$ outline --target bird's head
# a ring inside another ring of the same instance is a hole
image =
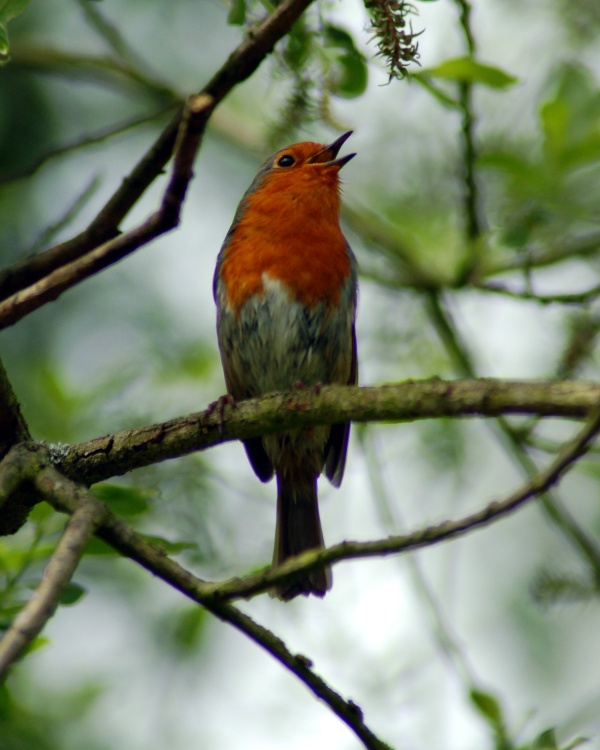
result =
[[[275,153],[265,161],[248,192],[250,194],[262,191],[271,194],[281,194],[301,196],[311,193],[317,195],[322,192],[333,191],[337,194],[339,185],[339,170],[357,154],[353,153],[338,158],[338,154],[342,146],[353,132],[348,131],[328,145],[311,142],[302,142],[291,145]]]

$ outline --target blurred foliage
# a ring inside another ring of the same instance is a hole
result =
[[[291,88],[291,92],[281,108],[268,136],[271,144],[278,145],[300,128],[314,121],[324,121],[333,127],[337,126],[331,110],[331,97],[355,99],[365,92],[368,82],[367,60],[357,47],[352,35],[342,27],[331,23],[312,25],[303,17],[294,25],[278,51],[279,75]]]
[[[8,62],[10,58],[9,48],[8,31],[7,27],[9,22],[24,12],[30,0],[0,0],[0,65]]]
[[[548,77],[548,93],[539,107],[540,138],[534,148],[512,144],[496,149],[482,148],[481,166],[494,172],[502,181],[502,197],[496,204],[501,212],[493,214],[494,223],[501,228],[499,239],[505,245],[518,251],[537,242],[563,238],[570,232],[585,230],[597,224],[596,207],[600,198],[599,184],[600,168],[600,95],[590,70],[579,64],[569,62],[557,64]]]

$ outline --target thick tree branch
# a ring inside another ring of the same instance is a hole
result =
[[[374,387],[326,386],[316,392],[312,389],[272,395],[242,402],[226,408],[224,423],[218,410],[210,408],[203,412],[98,438],[73,446],[61,446],[56,452],[57,466],[71,478],[90,484],[158,462],[206,449],[220,443],[315,424],[329,424],[346,421],[369,422],[401,422],[427,418],[477,416],[489,417],[504,414],[531,414],[579,419],[585,418],[600,400],[600,384],[585,382],[505,381],[490,379],[447,381],[432,379]]]
[[[0,273],[0,299],[5,299],[31,286],[56,270],[75,261],[99,246],[113,239],[119,232],[119,225],[151,183],[159,176],[172,155],[183,112],[182,106],[168,124],[159,137],[124,180],[121,185],[86,229],[75,237],[52,248],[32,258],[17,264]],[[289,30],[292,25],[314,0],[284,0],[263,23],[252,30],[200,93],[211,97],[215,106],[237,85],[251,76],[265,57],[272,51],[275,45]]]

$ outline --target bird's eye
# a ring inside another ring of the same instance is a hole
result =
[[[277,160],[277,165],[281,167],[290,167],[294,164],[296,160],[291,154],[286,154],[282,156]]]

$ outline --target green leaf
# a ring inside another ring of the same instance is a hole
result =
[[[30,0],[0,0],[0,65],[9,61],[9,51],[8,32],[7,28],[8,22],[24,12]]]
[[[577,737],[570,742],[561,749],[564,750],[574,750],[577,748],[587,744],[590,742],[590,739],[586,737]]]
[[[120,556],[120,553],[111,546],[97,537],[93,537],[86,546],[85,555],[104,556],[114,556],[112,557]]]
[[[427,74],[422,72],[416,72],[411,75],[411,80],[413,80],[420,85],[436,98],[440,104],[449,109],[460,109],[460,103],[440,90],[437,86],[433,84]]]
[[[4,24],[0,23],[0,64],[8,62],[9,58],[9,50],[8,35],[6,27]]]
[[[327,46],[339,47],[358,54],[353,38],[350,33],[340,27],[331,24],[327,24],[324,29],[324,34]]]
[[[24,12],[30,0],[0,0],[0,22],[6,23]]]
[[[494,696],[488,692],[473,688],[470,692],[470,697],[471,701],[492,727],[497,728],[503,725],[503,714],[500,704]]]
[[[227,19],[227,23],[231,25],[243,25],[246,20],[246,0],[232,0],[230,10]]]
[[[172,542],[158,535],[140,534],[138,535],[147,541],[157,545],[163,549],[167,554],[175,554],[184,550],[196,548],[196,543],[183,541],[177,542]]]
[[[181,656],[185,656],[197,649],[200,640],[205,631],[207,625],[210,620],[207,616],[206,610],[199,606],[187,607],[174,615],[172,622],[172,646]]]
[[[45,636],[38,635],[26,646],[21,656],[23,658],[36,651],[44,647],[50,643],[50,639]]]
[[[13,709],[13,703],[12,696],[8,688],[5,683],[0,684],[0,720],[6,721],[10,715]]]
[[[589,164],[600,160],[600,131],[594,131],[589,133],[579,141],[565,148],[562,156],[562,160],[565,166],[569,168],[576,167],[585,164]]]
[[[307,29],[301,18],[292,27],[287,37],[285,49],[285,60],[292,70],[299,71],[307,60],[311,51],[312,35]]]
[[[87,594],[87,590],[82,586],[73,582],[69,582],[61,594],[60,603],[64,606],[70,606],[74,604]]]
[[[91,492],[96,498],[103,501],[115,511],[121,515],[130,516],[138,515],[147,511],[149,507],[149,491],[138,488],[108,483],[105,483],[94,486]]]
[[[343,52],[335,55],[334,62],[337,74],[333,86],[333,93],[344,98],[354,98],[361,95],[366,89],[368,82],[368,71],[365,58],[356,47],[354,40],[350,33],[338,26],[327,24],[324,29],[325,47],[343,50]]]
[[[333,93],[340,97],[349,99],[358,97],[366,90],[368,82],[368,76],[367,67],[364,60],[360,57],[350,53],[346,53],[339,56],[337,60],[338,75],[334,84]]]
[[[532,744],[532,750],[559,750],[556,740],[555,729],[551,728],[541,733],[534,741]]]
[[[560,152],[565,144],[570,118],[570,113],[568,105],[564,100],[554,100],[543,105],[540,111],[540,115],[542,127],[545,137],[545,147],[552,153],[556,154]]]
[[[517,82],[517,78],[496,67],[484,64],[467,57],[448,59],[436,67],[427,69],[420,74],[424,76],[457,81],[464,83],[478,83],[496,89],[502,89],[512,85]]]

